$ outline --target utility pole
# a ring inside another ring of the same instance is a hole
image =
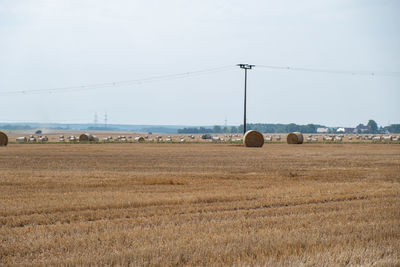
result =
[[[95,113],[94,118],[94,123],[96,128],[97,126],[98,119],[97,112],[95,112]]]
[[[107,128],[107,122],[108,118],[107,117],[107,112],[105,112],[104,117],[104,127]]]
[[[236,65],[245,70],[245,77],[244,94],[244,117],[243,130],[243,134],[247,133],[246,132],[246,111],[247,93],[247,70],[251,69],[256,66],[255,65],[245,64],[238,64]]]

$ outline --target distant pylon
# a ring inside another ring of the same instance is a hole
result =
[[[107,112],[105,112],[104,119],[104,127],[107,128],[107,118],[108,120],[107,116]]]
[[[225,116],[224,124],[224,128],[226,132],[227,130],[227,116]]]

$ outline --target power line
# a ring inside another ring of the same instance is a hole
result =
[[[400,78],[400,72],[388,71],[371,71],[349,70],[325,69],[311,68],[293,67],[287,66],[283,66],[261,65],[256,65],[257,67],[262,68],[274,69],[278,70],[297,71],[309,72],[320,73],[339,74],[350,75],[355,75],[376,76],[399,76]]]
[[[44,120],[6,120],[0,119],[0,124],[7,124],[16,123],[20,124],[27,123],[33,123],[52,124],[50,123],[59,124],[69,124],[82,123],[89,124],[88,121],[90,121],[90,118],[86,118],[88,119],[77,119],[59,120],[48,120],[50,121]]]
[[[0,92],[0,95],[19,95],[38,94],[42,94],[77,91],[82,91],[98,89],[112,87],[116,87],[136,85],[147,83],[157,82],[171,80],[180,79],[216,73],[229,70],[235,67],[231,65],[227,65],[229,66],[224,66],[194,71],[173,74],[158,76],[154,76],[145,78],[128,80],[111,82],[103,83],[90,84],[78,86],[65,87],[61,87],[42,89],[20,90],[16,91],[12,91]]]
[[[233,69],[236,66],[230,65],[218,67],[194,71],[157,76],[153,76],[145,78],[101,83],[89,84],[77,86],[48,88],[46,89],[33,89],[13,91],[8,91],[0,92],[0,96],[28,95],[35,94],[48,94],[65,92],[84,91],[106,88],[138,85],[148,83],[158,82],[172,80],[187,78],[221,72]],[[349,70],[325,69],[283,66],[270,65],[255,65],[259,68],[263,68],[279,70],[308,72],[333,74],[350,75],[379,76],[385,76],[400,77],[400,72],[390,71],[371,71]]]

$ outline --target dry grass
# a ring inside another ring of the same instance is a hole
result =
[[[319,266],[342,265],[366,265],[391,266],[400,264],[400,145],[319,145],[295,146],[275,144],[253,149],[230,145],[166,145],[148,144],[122,145],[11,145],[0,150],[0,265],[236,265],[315,265]]]

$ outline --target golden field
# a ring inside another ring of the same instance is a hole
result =
[[[215,144],[63,144],[20,145],[13,144],[0,148],[0,265],[134,265],[251,266],[256,265],[317,266],[350,265],[400,266],[400,144],[309,144],[303,145],[269,144],[261,148],[245,148],[239,145]]]

